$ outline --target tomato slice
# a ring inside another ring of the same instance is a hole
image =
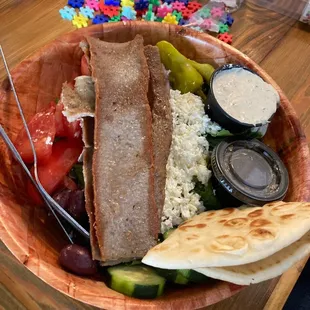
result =
[[[55,117],[56,135],[58,137],[64,137],[66,136],[65,121],[66,121],[65,118],[62,113],[63,109],[63,104],[59,103],[56,106]]]
[[[77,121],[69,123],[66,118],[62,113],[64,107],[62,103],[58,103],[56,107],[55,116],[56,132],[56,136],[59,137],[65,137],[74,139],[76,138],[80,138],[82,133],[82,130],[80,125],[80,121]]]
[[[87,59],[85,55],[83,55],[81,59],[81,73],[82,75],[91,76],[91,74],[88,63]]]
[[[66,136],[66,137],[76,139],[81,138],[82,134],[82,129],[80,125],[80,121],[68,122],[66,118],[65,120]]]
[[[28,124],[28,126],[34,145],[36,152],[38,163],[47,162],[50,156],[51,156],[53,143],[54,141],[56,131],[55,124],[55,107],[51,107],[43,112],[36,113]],[[34,160],[31,146],[25,129],[22,128],[17,137],[15,141],[15,146],[24,161],[29,164],[33,163]]]
[[[63,181],[67,174],[75,163],[76,163],[81,153],[83,148],[83,143],[79,140],[70,140],[65,139],[54,143],[52,151],[52,155],[47,163],[38,165],[38,176],[41,183],[45,190],[51,195]],[[42,200],[34,187],[30,181],[29,181],[27,185],[28,193],[34,202],[38,204],[42,204]],[[32,167],[31,173],[34,174]]]

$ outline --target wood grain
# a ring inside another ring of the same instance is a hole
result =
[[[280,14],[261,8],[256,1],[249,0],[239,11],[235,13],[236,21],[232,29],[235,36],[234,45],[257,62],[263,61],[263,68],[278,82],[295,107],[304,127],[307,131],[308,137],[310,132],[309,123],[310,118],[309,113],[309,92],[310,72],[303,69],[304,61],[310,58],[309,48],[309,34],[304,26],[297,26],[294,20]],[[60,34],[73,30],[71,24],[60,19],[58,13],[59,8],[65,5],[67,1],[19,1],[5,0],[0,2],[0,41],[8,57],[9,63],[12,67],[28,55]],[[0,250],[0,263],[1,269],[6,271],[0,273],[0,305],[5,309],[31,309],[36,306],[40,309],[95,309],[61,294],[37,278],[15,259],[1,243]],[[256,285],[250,286],[237,295],[207,308],[210,309],[263,309],[263,308],[277,283],[278,279]],[[295,273],[287,273],[282,278],[282,283],[289,283],[290,290],[299,275]],[[279,289],[274,296],[286,300],[289,290],[283,290]],[[286,73],[290,79],[294,79],[299,83],[287,83],[283,77]],[[1,63],[0,68],[0,81],[5,74]],[[302,70],[292,70],[292,62]],[[302,75],[302,80],[299,84],[300,71]],[[43,294],[45,298],[41,301]]]
[[[282,309],[285,304],[285,303],[295,284],[296,280],[300,275],[304,267],[308,260],[308,257],[305,258],[297,263],[282,276],[277,284],[271,297],[266,304],[263,310],[267,310]]]

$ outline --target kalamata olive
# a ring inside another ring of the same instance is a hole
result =
[[[78,221],[81,221],[86,215],[85,202],[84,195],[84,191],[82,190],[76,190],[71,192],[68,203],[67,208],[68,213],[74,218]]]
[[[93,262],[90,251],[86,248],[75,244],[69,245],[63,248],[60,253],[59,260],[60,265],[69,271],[75,274],[83,276],[87,276],[94,275],[97,271],[97,264],[94,260]]]
[[[69,198],[70,198],[71,190],[65,189],[62,190],[53,195],[53,198],[62,208],[66,210],[68,206]]]

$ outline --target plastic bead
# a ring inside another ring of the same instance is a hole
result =
[[[229,32],[229,26],[225,24],[221,23],[219,25],[219,32],[221,33],[225,33]]]
[[[72,24],[78,28],[87,27],[88,25],[88,18],[81,14],[81,13],[78,15],[74,16],[72,20]]]
[[[229,26],[231,27],[234,22],[234,18],[230,15],[232,14],[227,14],[226,21],[225,23]]]
[[[168,4],[171,4],[177,0],[165,0],[164,2]]]
[[[149,0],[149,4],[151,4],[158,7],[161,5],[161,1],[159,0]]]
[[[211,14],[213,18],[221,18],[224,13],[223,9],[218,7],[213,7],[211,10]]]
[[[121,6],[124,7],[134,7],[134,1],[128,0],[121,0]]]
[[[105,4],[107,5],[116,6],[120,6],[120,0],[105,0]]]
[[[211,15],[210,8],[205,7],[201,9],[197,12],[198,16],[205,19],[205,18],[209,18]]]
[[[181,10],[183,18],[184,19],[188,19],[192,16],[193,12],[187,8],[185,8]]]
[[[232,44],[232,42],[233,36],[227,33],[222,33],[224,34],[219,34],[218,37],[218,39],[228,44]]]
[[[143,15],[144,20],[149,21],[155,21],[156,19],[155,13],[152,11],[148,10],[145,14],[146,15]]]
[[[88,18],[92,19],[93,17],[94,19],[94,10],[88,7],[84,7],[80,8],[80,10],[81,14]]]
[[[86,0],[85,4],[90,8],[96,11],[99,11],[99,1],[97,0]]]
[[[186,7],[188,5],[189,1],[190,0],[177,0],[180,2],[184,3]]]
[[[179,25],[181,25],[182,26],[188,24],[188,20],[186,20],[182,18],[181,20],[180,18]]]
[[[102,12],[104,14],[110,17],[111,19],[114,16],[118,15],[120,13],[120,9],[119,7],[111,6],[104,5],[101,1],[100,3],[100,9]]]
[[[153,12],[153,6],[154,5],[150,4],[149,3],[147,11],[149,12]]]
[[[127,20],[135,20],[136,18],[136,14],[137,14],[135,10],[132,7],[128,6],[127,6],[122,8],[122,16],[127,18]]]
[[[180,12],[181,10],[185,8],[185,4],[181,2],[177,1],[171,4],[172,8],[172,9]]]
[[[193,12],[195,12],[199,10],[202,6],[202,4],[195,1],[191,2],[189,2],[187,6],[187,8],[191,10]]]
[[[70,0],[68,1],[68,5],[69,5],[74,8],[79,8],[83,6],[84,4],[84,0]]]
[[[75,9],[71,7],[71,8],[67,6],[63,7],[65,8],[59,10],[59,12],[62,18],[68,20],[70,20],[71,21],[76,14],[76,13]]]
[[[116,15],[111,18],[110,18],[109,22],[119,22],[121,19],[121,15],[119,14],[120,15]]]
[[[183,17],[181,12],[173,11],[172,15],[175,16],[177,21],[178,21],[179,23],[180,19],[182,19],[182,17]]]
[[[204,19],[202,23],[200,25],[202,29],[206,30],[210,30],[213,24],[213,22],[209,17],[208,19]]]
[[[176,18],[176,16],[175,16],[170,13],[168,13],[164,18],[162,22],[162,23],[175,24],[176,24],[177,26],[178,22]]]
[[[98,15],[96,15],[92,22],[94,24],[100,24],[105,23],[109,21],[109,17],[106,16],[102,14]]]
[[[160,17],[156,17],[155,21],[158,22],[162,22],[163,20],[164,19]]]
[[[137,16],[137,17],[141,17],[147,13],[147,9],[137,10],[136,8]]]
[[[168,13],[172,13],[172,8],[168,5],[166,3],[162,5],[157,8],[157,16],[160,17],[164,18]]]
[[[149,4],[148,0],[135,0],[135,7],[136,11],[139,10],[147,9]]]

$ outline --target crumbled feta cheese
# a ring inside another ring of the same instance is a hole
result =
[[[165,204],[164,204],[161,228],[162,233],[201,212],[205,210],[198,194],[193,191],[195,184],[192,180],[195,175],[201,183],[206,184],[211,176],[211,171],[207,169],[206,162],[209,146],[204,134],[220,131],[221,127],[215,123],[205,114],[204,105],[200,97],[191,93],[183,94],[175,90],[170,90],[170,102],[172,110],[173,122],[173,127],[172,142],[167,164],[167,173],[165,193]]]

